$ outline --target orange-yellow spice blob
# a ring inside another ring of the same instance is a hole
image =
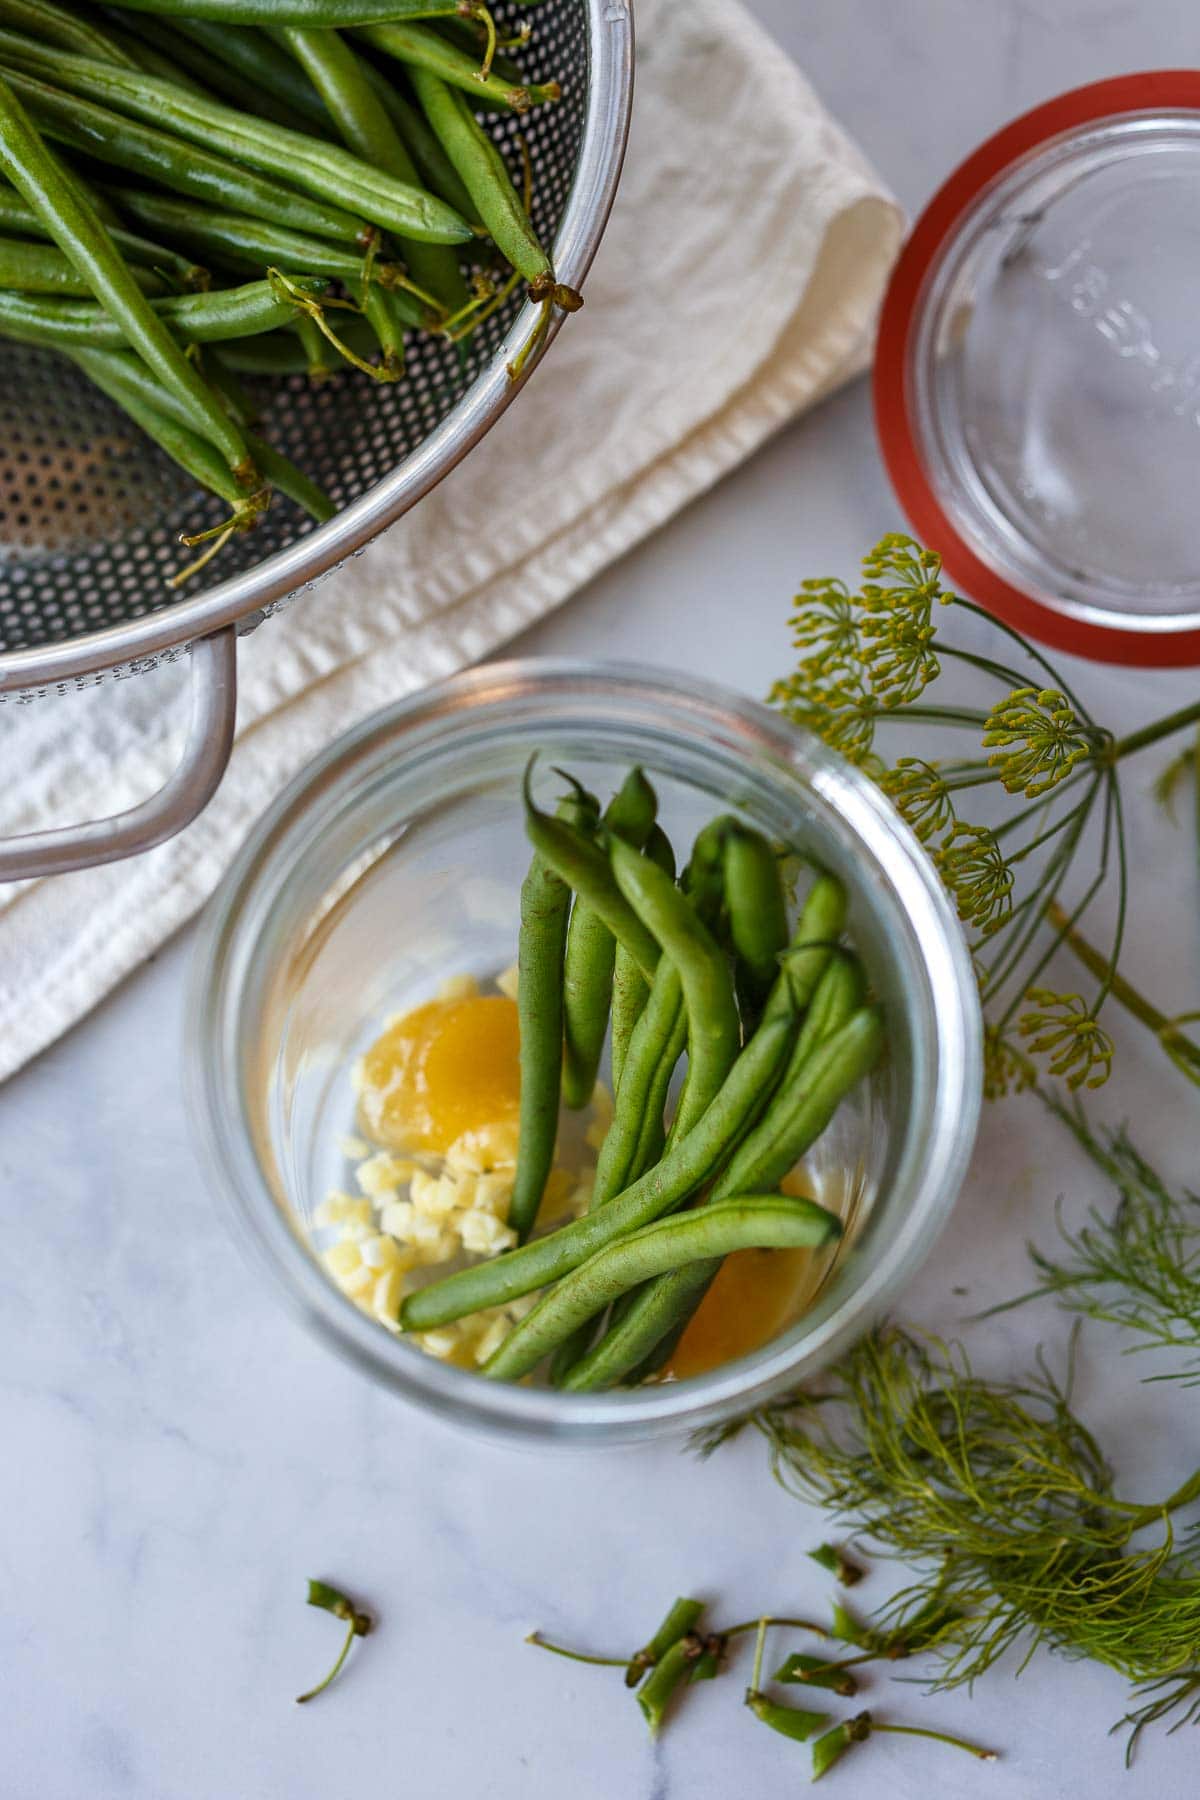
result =
[[[464,998],[432,1001],[399,1018],[376,1041],[362,1058],[360,1108],[363,1124],[372,1139],[390,1149],[443,1154],[464,1133],[517,1122],[519,1107],[519,1028],[516,1002],[501,995],[477,995]]]
[[[815,1292],[820,1272],[826,1265],[823,1254],[817,1262],[812,1251],[801,1249],[750,1250],[728,1256],[662,1374],[680,1379],[698,1375],[761,1348],[794,1323]],[[811,1181],[801,1164],[780,1181],[780,1191],[793,1197],[812,1198]],[[827,1178],[823,1191],[823,1203],[836,1211],[845,1211]]]
[[[790,1249],[749,1249],[728,1255],[663,1373],[681,1379],[701,1374],[762,1347],[795,1320],[798,1299],[811,1258],[811,1251]]]

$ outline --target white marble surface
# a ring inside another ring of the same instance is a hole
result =
[[[821,1604],[825,1585],[803,1555],[821,1525],[772,1486],[756,1443],[739,1443],[702,1468],[673,1445],[593,1457],[515,1456],[409,1416],[307,1338],[259,1287],[228,1240],[190,1145],[178,1070],[187,941],[170,948],[78,1031],[0,1092],[0,1183],[8,1235],[0,1268],[0,1668],[4,1669],[0,1792],[9,1800],[341,1800],[355,1793],[653,1800],[799,1792],[806,1781],[806,1753],[753,1725],[739,1707],[741,1677],[700,1692],[655,1752],[619,1680],[521,1647],[533,1624],[599,1647],[629,1645],[680,1590],[709,1594],[724,1615]],[[852,570],[860,550],[899,518],[878,465],[862,386],[804,422],[521,645],[526,651],[606,653],[686,666],[757,693],[787,664],[786,602],[800,576]],[[1186,63],[1195,51],[1185,0],[848,0],[826,7],[754,2],[908,203],[916,207],[957,157],[1006,117],[1065,86],[1134,67]],[[1017,1684],[1001,1669],[975,1693],[932,1699],[879,1680],[870,1701],[914,1722],[942,1723],[1003,1747],[1004,1761],[984,1770],[934,1746],[878,1740],[832,1777],[847,1795],[1002,1800],[1183,1799],[1196,1791],[1193,1735],[1152,1742],[1129,1776],[1104,1730],[1123,1708],[1122,1683],[1097,1668],[1039,1657]],[[1075,1215],[1098,1191],[1030,1106],[990,1112],[972,1177],[950,1228],[905,1305],[909,1317],[945,1328],[1022,1283],[1022,1238],[1046,1228],[1056,1192]],[[1196,873],[1187,837],[1156,818],[1138,807],[1131,972],[1170,1006],[1196,1000]],[[1113,1337],[1095,1328],[1085,1335],[1078,1401],[1111,1448],[1131,1494],[1159,1495],[1195,1461],[1179,1434],[1161,1430],[1187,1403],[1140,1385]],[[1120,1076],[1100,1110],[1134,1116],[1145,1143],[1179,1172],[1195,1133],[1193,1096],[1150,1050],[1123,1038]],[[337,1579],[377,1607],[380,1627],[338,1687],[303,1713],[290,1700],[324,1665],[337,1627],[301,1604],[306,1576]],[[1193,680],[1077,670],[1098,715],[1128,726],[1184,698]],[[1043,1308],[972,1330],[985,1368],[1014,1370],[1040,1339],[1060,1351],[1063,1322]],[[1154,756],[1130,771],[1129,793],[1143,796]]]

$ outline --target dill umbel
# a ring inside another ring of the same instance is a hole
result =
[[[1121,739],[1094,718],[1057,668],[1019,633],[942,587],[940,558],[911,539],[893,533],[867,555],[857,591],[832,578],[806,581],[796,599],[791,632],[801,660],[768,697],[790,717],[815,732],[873,778],[926,846],[967,928],[986,1013],[985,1068],[991,1097],[1027,1086],[1036,1065],[1076,1086],[1098,1087],[1109,1074],[1114,1046],[1099,1017],[1110,996],[1157,1032],[1181,1072],[1200,1085],[1200,1048],[1118,976],[1130,881],[1118,767],[1126,757],[1200,720],[1200,704],[1193,704]],[[888,727],[938,728],[973,740],[966,750],[930,760],[906,754],[889,762],[879,748]],[[948,641],[934,619],[935,606],[973,617],[1018,654],[1019,667]],[[1071,949],[1096,981],[1089,994],[1058,993],[1044,984],[1043,972],[1061,944]],[[1107,949],[1089,955],[1080,924],[1110,879],[1115,885],[1115,923]],[[932,700],[929,692],[952,666],[995,693],[983,707]],[[967,816],[983,800],[998,804],[1003,817],[992,825]]]

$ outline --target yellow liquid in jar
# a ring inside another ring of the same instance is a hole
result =
[[[448,1001],[434,1000],[394,1021],[366,1052],[361,1065],[360,1114],[364,1128],[373,1140],[389,1149],[442,1154],[465,1133],[486,1127],[516,1125],[519,1109],[519,1026],[516,1002],[501,995],[476,995]]]
[[[821,1278],[828,1265],[828,1253],[799,1249],[748,1249],[728,1256],[661,1374],[679,1379],[700,1375],[762,1348],[796,1321],[821,1284]],[[800,1169],[780,1182],[780,1190],[793,1196],[811,1198],[810,1181]],[[826,1182],[820,1203],[844,1216],[844,1196]]]

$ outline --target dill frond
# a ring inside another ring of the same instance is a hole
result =
[[[1043,1102],[1068,1128],[1089,1159],[1117,1189],[1118,1203],[1110,1215],[1091,1208],[1086,1225],[1072,1232],[1061,1223],[1061,1203],[1057,1212],[1062,1250],[1057,1256],[1029,1245],[1038,1283],[1030,1292],[991,1311],[1003,1311],[1036,1297],[1053,1295],[1067,1310],[1121,1327],[1137,1339],[1130,1350],[1169,1349],[1185,1353],[1182,1365],[1147,1379],[1200,1385],[1200,1196],[1186,1189],[1173,1192],[1134,1146],[1124,1129],[1096,1133],[1081,1110],[1042,1092]]]

